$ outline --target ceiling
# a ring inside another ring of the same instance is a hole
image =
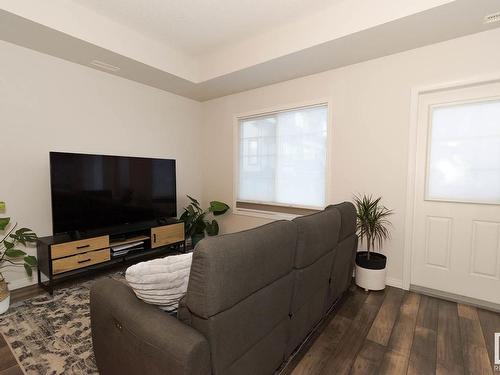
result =
[[[105,0],[52,0],[46,3],[35,0],[0,0],[0,39],[157,88],[197,100],[202,101],[352,64],[498,27],[500,23],[483,24],[484,15],[500,11],[499,0],[301,0]],[[90,64],[95,59],[119,68],[113,71]]]
[[[149,37],[166,43],[189,55],[196,56],[204,54],[226,45],[231,44],[258,34],[265,30],[269,30],[290,22],[290,20],[320,12],[339,0],[204,0],[105,0],[71,0],[76,3],[126,26],[143,33]]]

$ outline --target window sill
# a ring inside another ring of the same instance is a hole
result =
[[[233,212],[233,214],[237,215],[255,217],[262,218],[270,220],[291,220],[297,217],[301,216],[301,215],[281,213],[279,212],[264,211],[245,209],[240,208],[236,208]]]

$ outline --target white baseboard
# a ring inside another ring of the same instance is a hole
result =
[[[404,289],[403,287],[403,283],[401,279],[394,278],[388,277],[386,279],[386,285],[393,287],[400,288],[400,289]]]

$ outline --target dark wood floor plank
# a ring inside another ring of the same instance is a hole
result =
[[[340,343],[341,339],[350,327],[352,320],[337,314],[324,330],[319,336],[311,347],[294,369],[291,375],[308,375],[317,374],[324,366],[329,357],[337,348]]]
[[[440,299],[438,307],[438,327],[437,338],[436,375],[464,375],[464,365],[461,340],[460,327],[457,307],[457,303],[441,300]]]
[[[369,296],[369,293],[364,292],[360,288],[356,287],[352,287],[346,300],[342,305],[337,313],[337,315],[343,316],[350,319],[353,319],[361,308]]]
[[[370,337],[382,342],[390,326],[390,312],[394,307],[392,300],[395,293],[390,287],[384,292],[371,292],[367,294],[360,290],[353,290],[341,308],[343,315],[336,315],[325,330],[299,364],[294,375],[341,374],[369,375],[374,374],[417,374],[460,375],[473,374],[492,375],[493,334],[500,331],[500,314],[430,297],[422,296],[412,292],[405,291],[386,346],[371,340]]]
[[[328,359],[319,374],[349,374],[356,357],[362,346],[373,322],[383,301],[384,294],[378,294],[366,302],[366,297],[353,320],[347,332],[342,336],[341,343],[336,350]]]
[[[352,367],[350,373],[352,375],[374,375],[379,373],[378,371],[385,352],[387,347],[367,339],[364,343],[358,354]]]
[[[18,364],[12,353],[9,347],[5,341],[2,335],[0,333],[0,371],[8,369]]]
[[[458,305],[458,312],[462,342],[462,351],[464,360],[465,372],[471,374],[493,375],[493,368],[489,358],[477,310],[475,307],[459,304]]]
[[[477,310],[486,346],[491,363],[494,363],[494,333],[500,332],[500,314],[490,311],[477,308]]]
[[[22,372],[21,368],[17,365],[14,366],[7,369],[1,370],[0,371],[0,375],[24,375],[23,370]]]
[[[400,309],[402,300],[405,294],[403,290],[395,288],[388,288],[385,298],[382,305],[379,310],[374,322],[368,334],[367,339],[384,346],[388,344],[391,333]]]
[[[420,301],[411,351],[410,353],[409,364],[407,374],[412,375],[431,375],[435,374],[436,368],[437,332],[438,320],[438,300],[434,298],[426,296],[422,296]]]
[[[380,374],[406,374],[409,360],[420,301],[420,295],[412,292],[408,292],[402,302],[397,320],[395,324],[383,359],[379,371]]]

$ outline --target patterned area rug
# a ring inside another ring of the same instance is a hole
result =
[[[45,294],[11,305],[9,311],[0,317],[0,331],[9,343],[16,357],[28,375],[87,374],[98,374],[92,347],[90,324],[90,287],[97,280],[92,280],[73,286],[56,290],[53,297]],[[124,280],[123,273],[117,273],[105,277],[111,277],[118,280]]]

